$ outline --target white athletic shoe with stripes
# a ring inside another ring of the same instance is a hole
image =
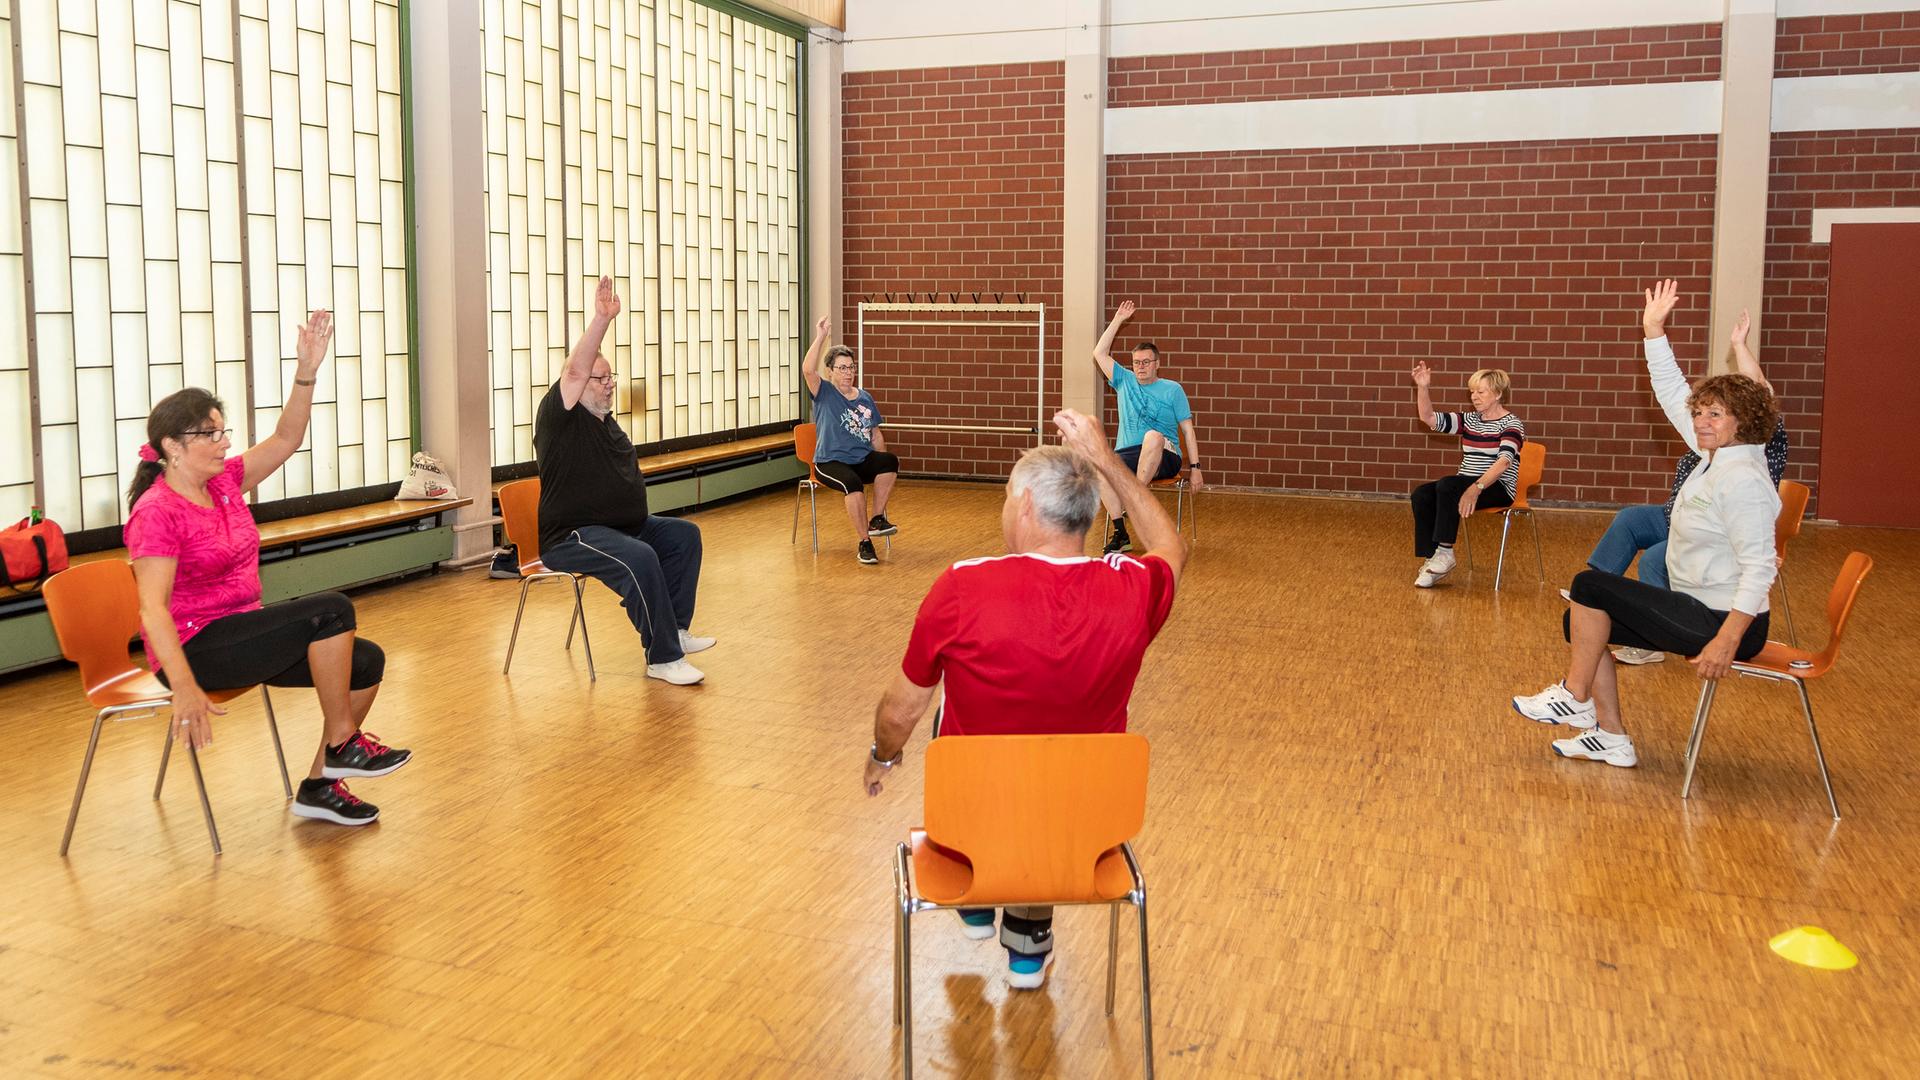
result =
[[[1593,702],[1578,702],[1561,681],[1556,683],[1537,694],[1529,696],[1516,696],[1511,699],[1514,709],[1521,715],[1541,723],[1565,725],[1581,729],[1592,729],[1597,721]]]
[[[1563,757],[1595,760],[1619,767],[1634,767],[1637,763],[1637,755],[1630,736],[1595,729],[1580,735],[1554,741],[1552,745],[1555,753]]]

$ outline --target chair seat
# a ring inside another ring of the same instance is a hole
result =
[[[1831,658],[1823,663],[1821,655],[1786,644],[1769,640],[1760,652],[1748,660],[1738,662],[1736,666],[1751,667],[1803,679],[1816,678],[1826,673],[1832,666]],[[1796,661],[1800,662],[1806,666],[1793,666]]]
[[[1060,903],[1064,904],[1099,903],[1122,899],[1133,889],[1132,878],[1121,849],[1116,847],[1102,853],[1095,866],[1093,891],[1090,895],[1045,897],[1025,896],[968,896],[973,880],[972,866],[964,857],[930,841],[923,828],[910,830],[910,845],[916,891],[920,898],[942,905],[965,904],[983,906]]]
[[[1172,477],[1152,481],[1149,487],[1165,487],[1170,488],[1190,484],[1190,469],[1183,468]]]
[[[86,690],[87,701],[96,709],[120,707],[151,701],[165,702],[171,698],[171,690],[153,674],[130,665],[124,671],[116,673],[100,685]]]

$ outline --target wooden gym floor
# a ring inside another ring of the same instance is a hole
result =
[[[291,819],[283,804],[257,697],[234,704],[205,763],[227,854],[211,858],[188,771],[176,768],[160,804],[149,798],[162,721],[127,722],[107,730],[69,860],[55,854],[90,720],[70,668],[0,681],[8,751],[0,760],[0,1076],[885,1076],[899,1067],[890,1013],[889,850],[918,817],[924,724],[893,787],[872,801],[857,786],[877,692],[900,656],[918,598],[949,560],[999,551],[997,487],[908,483],[893,515],[903,527],[884,566],[857,566],[843,515],[826,507],[821,556],[779,542],[792,500],[772,494],[698,514],[708,549],[696,630],[720,637],[696,690],[645,680],[638,642],[605,588],[588,593],[600,680],[590,686],[579,646],[565,652],[566,591],[535,588],[511,678],[499,675],[518,590],[475,570],[359,593],[362,628],[389,651],[389,681],[369,727],[419,756],[398,775],[355,785],[385,811],[377,826],[355,831]],[[1405,505],[1213,494],[1203,500],[1202,543],[1133,701],[1134,728],[1154,741],[1151,806],[1139,849],[1151,896],[1158,1066],[1164,1076],[1909,1076],[1919,1058],[1920,770],[1904,735],[1920,693],[1920,533],[1808,527],[1788,565],[1803,641],[1823,642],[1822,600],[1849,548],[1875,556],[1839,669],[1811,689],[1846,820],[1829,821],[1793,691],[1747,679],[1722,690],[1692,802],[1679,800],[1681,753],[1698,683],[1678,660],[1621,674],[1640,768],[1555,760],[1551,730],[1518,718],[1506,701],[1562,673],[1558,595],[1605,524],[1604,513],[1543,513],[1549,583],[1540,585],[1524,531],[1498,596],[1487,572],[1417,592]],[[1058,962],[1043,993],[1009,993],[998,947],[964,940],[943,912],[916,920],[917,1063],[926,1076],[1138,1075],[1137,968],[1124,942],[1117,1016],[1101,1015],[1104,912],[1063,911]],[[1862,957],[1846,974],[1800,968],[1770,954],[1768,936],[1803,923],[1826,927]],[[296,774],[304,771],[318,718],[310,693],[276,694]],[[1479,559],[1489,569],[1495,530],[1481,520]]]

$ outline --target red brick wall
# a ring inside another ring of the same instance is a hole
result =
[[[1062,256],[1064,67],[1059,63],[851,73],[844,77],[844,288],[846,305],[834,338],[853,344],[855,307],[860,300],[924,301],[936,291],[940,299],[1024,301],[1047,304],[1047,356],[1059,356]],[[1031,328],[873,327],[867,331],[865,383],[889,421],[1031,427],[1036,415],[1036,334]],[[893,431],[887,441],[910,473],[1003,477],[1034,437]],[[1061,400],[1057,375],[1044,388],[1049,403]]]
[[[1464,380],[1476,367],[1503,366],[1515,377],[1513,406],[1550,452],[1541,499],[1616,504],[1663,496],[1681,445],[1646,388],[1637,327],[1640,289],[1657,276],[1676,276],[1693,299],[1671,323],[1677,351],[1690,368],[1703,356],[1713,217],[1715,139],[1683,138],[1109,157],[1106,297],[1142,305],[1126,336],[1153,338],[1168,352],[1165,372],[1189,391],[1212,482],[1260,487],[1396,495],[1457,465],[1458,443],[1421,432],[1414,418],[1408,368],[1420,358],[1436,366],[1436,405],[1465,408]]]
[[[1795,77],[1913,71],[1920,70],[1920,11],[1805,17],[1777,21],[1775,70],[1777,77]]]
[[[1109,107],[1121,107],[1643,83],[1718,79],[1722,36],[1718,23],[1257,50],[1240,52],[1115,58],[1109,62]]]
[[[1811,220],[1814,209],[1920,205],[1920,130],[1840,131],[1774,134],[1772,142],[1761,347],[1760,358],[1783,403],[1795,443],[1787,476],[1815,487],[1816,501],[1824,379],[1829,245],[1811,243]]]

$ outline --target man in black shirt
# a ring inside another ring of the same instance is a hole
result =
[[[705,676],[684,657],[714,646],[714,639],[689,635],[703,554],[699,528],[689,521],[650,515],[634,446],[612,415],[615,373],[599,349],[606,330],[622,306],[607,276],[598,283],[594,316],[570,354],[565,370],[541,401],[536,415],[534,445],[541,484],[539,515],[542,562],[551,569],[593,576],[617,592],[647,651],[647,676],[682,686],[700,682]]]

